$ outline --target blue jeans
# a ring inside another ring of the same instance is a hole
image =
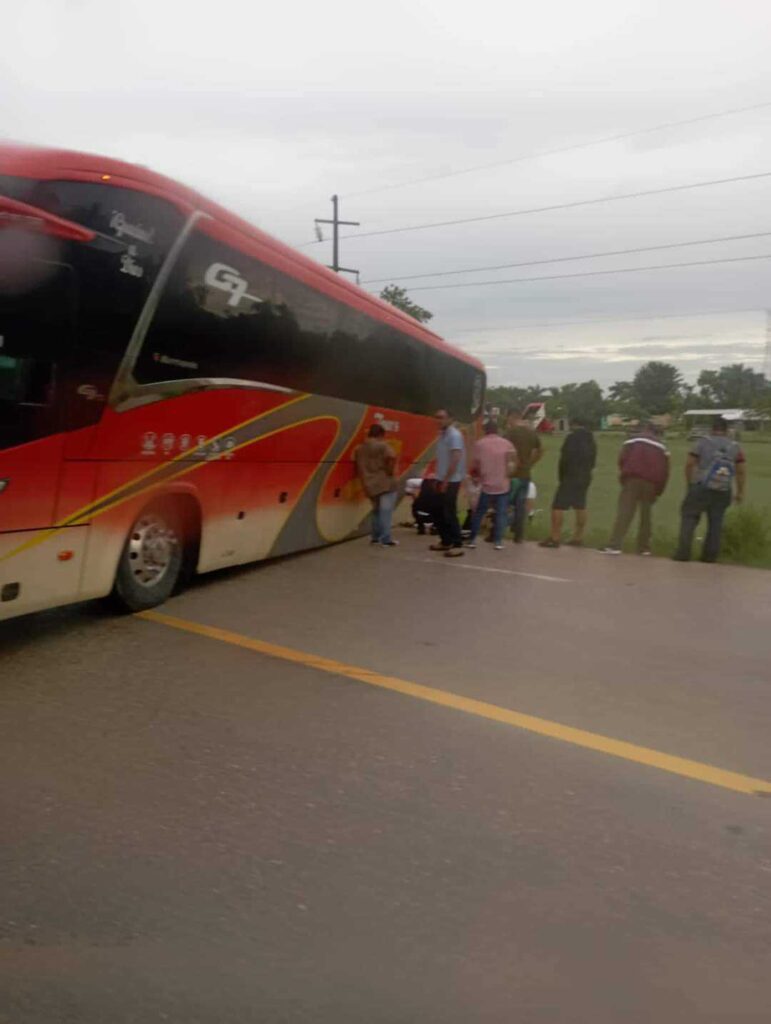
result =
[[[494,544],[501,544],[506,526],[506,520],[509,492],[508,491],[498,494],[489,494],[482,492],[472,519],[469,543],[474,543],[482,521],[489,508],[493,507],[495,513],[494,530]]]
[[[392,491],[380,495],[373,499],[373,507],[371,525],[371,538],[373,542],[389,543],[391,539],[392,518],[398,495],[397,491]]]

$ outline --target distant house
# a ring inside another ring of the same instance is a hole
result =
[[[766,429],[771,421],[771,415],[751,410],[737,409],[716,409],[694,409],[686,411],[684,415],[686,422],[693,430],[708,429],[713,418],[717,416],[722,416],[734,431]]]

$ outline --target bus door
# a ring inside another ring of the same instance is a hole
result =
[[[13,228],[0,231],[0,533],[45,528],[55,521],[64,446],[62,415],[62,373],[74,339],[74,313],[77,298],[73,268],[60,260],[61,250],[44,233],[34,234]]]

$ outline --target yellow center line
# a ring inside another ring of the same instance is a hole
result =
[[[246,649],[269,657],[302,665],[309,668],[347,678],[510,726],[674,774],[745,794],[771,796],[771,782],[598,734],[417,683],[294,649],[259,640],[223,629],[182,619],[157,611],[147,611],[137,614],[139,618]]]

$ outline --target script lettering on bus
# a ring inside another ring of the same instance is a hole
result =
[[[113,209],[109,224],[119,239],[122,239],[124,235],[149,245],[154,244],[155,234],[155,228],[149,228],[141,224],[133,224],[127,220],[124,213]]]
[[[395,420],[387,420],[383,413],[375,413],[373,418],[386,432],[397,433],[400,431],[400,422]]]
[[[137,250],[136,246],[132,244],[128,246],[128,251],[120,256],[121,265],[120,272],[136,278],[140,278],[144,276],[144,268],[136,262]]]

